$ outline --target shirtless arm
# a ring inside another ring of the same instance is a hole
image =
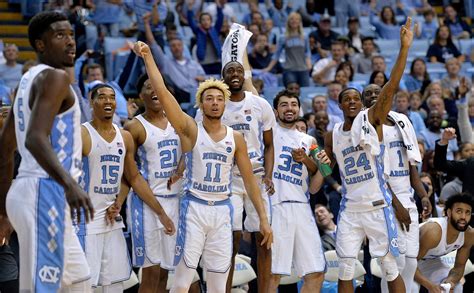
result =
[[[382,89],[375,105],[370,108],[368,114],[370,123],[377,129],[378,136],[380,141],[383,139],[382,127],[392,106],[393,97],[397,90],[405,68],[409,49],[413,39],[413,32],[411,29],[411,19],[409,16],[405,25],[403,25],[400,31],[400,37],[401,47],[395,64],[391,72],[390,79],[384,86]]]
[[[425,223],[420,229],[420,245],[419,252],[417,258],[418,261],[422,259],[427,253],[431,249],[436,247],[439,243],[441,239],[441,235],[442,231],[440,226],[436,223]],[[433,284],[428,278],[424,276],[418,267],[415,274],[415,281],[426,288],[430,291],[436,292],[437,289],[439,293],[440,288],[438,284]]]
[[[135,148],[132,137],[130,133],[124,130],[121,131],[125,143],[126,151],[124,166],[124,174],[125,178],[130,185],[138,195],[158,216],[161,222],[165,228],[165,233],[169,235],[173,235],[175,231],[175,228],[173,223],[164,210],[160,204],[156,199],[152,191],[149,186],[145,180],[141,175],[138,170],[135,160],[134,161]]]
[[[29,104],[31,111],[29,125],[25,125],[26,135],[25,145],[40,166],[57,182],[64,188],[66,198],[71,209],[71,213],[82,208],[87,221],[92,218],[93,212],[93,207],[88,196],[66,170],[62,166],[51,144],[50,137],[51,131],[55,118],[58,113],[63,112],[74,105],[67,100],[72,95],[70,87],[70,80],[68,75],[65,71],[56,69],[44,70],[41,74],[37,76],[34,82]],[[77,213],[78,217],[82,213]]]
[[[236,144],[235,157],[235,161],[238,167],[244,182],[245,188],[258,214],[260,221],[260,232],[263,236],[262,246],[266,244],[267,249],[270,249],[273,239],[272,231],[269,224],[265,211],[259,187],[253,174],[252,167],[248,156],[246,143],[243,137],[240,133],[234,132],[234,139]]]
[[[473,246],[474,242],[474,230],[471,228],[469,228],[469,231],[465,233],[465,241],[462,247],[459,249],[457,251],[454,267],[450,271],[447,278],[442,283],[451,283],[451,288],[454,288],[458,284],[462,277],[463,277],[466,263],[469,258],[470,252]]]
[[[149,46],[144,43],[139,41],[134,45],[134,50],[137,55],[143,58],[152,86],[164,109],[167,114],[167,118],[180,137],[184,153],[192,149],[197,138],[197,126],[193,118],[183,112],[179,104],[172,94],[167,89],[162,76],[152,56]]]

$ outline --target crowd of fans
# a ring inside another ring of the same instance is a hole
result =
[[[323,135],[344,118],[337,99],[340,92],[347,87],[354,87],[362,91],[365,86],[372,83],[382,86],[387,82],[393,57],[383,44],[394,44],[393,50],[397,50],[400,25],[408,15],[415,18],[416,38],[427,43],[424,54],[414,53],[408,58],[412,62],[406,71],[394,100],[393,110],[407,115],[413,124],[424,162],[418,169],[433,204],[432,216],[442,216],[443,204],[450,195],[465,191],[474,194],[474,141],[473,137],[474,117],[474,100],[471,96],[472,88],[472,73],[469,69],[474,62],[474,46],[464,40],[471,38],[471,27],[465,16],[470,14],[459,1],[444,3],[443,14],[437,14],[428,0],[344,1],[298,1],[266,0],[264,4],[251,0],[246,3],[229,3],[225,0],[217,0],[213,3],[200,0],[152,0],[89,0],[81,4],[72,1],[50,0],[43,9],[61,11],[67,14],[75,27],[77,46],[77,59],[75,68],[71,69],[74,89],[80,97],[84,121],[90,120],[90,109],[87,97],[90,89],[98,83],[108,83],[116,89],[117,111],[115,121],[120,124],[141,111],[142,105],[133,88],[142,66],[132,53],[124,60],[121,73],[105,72],[104,43],[107,38],[124,38],[135,37],[148,43],[170,89],[184,108],[191,102],[198,84],[209,76],[221,76],[221,48],[232,22],[243,24],[253,33],[247,48],[248,59],[253,71],[255,88],[270,101],[272,97],[267,89],[282,87],[301,96],[305,106],[298,128],[314,136],[320,146],[324,145]],[[335,245],[335,233],[341,195],[341,180],[336,167],[323,188],[312,201],[324,248],[331,251]],[[22,75],[35,61],[18,64],[18,46],[3,42],[3,56],[0,60],[0,96],[5,110],[11,104],[13,93]],[[458,136],[452,137],[443,136],[443,128],[454,127]],[[311,88],[318,88],[319,92],[311,95]],[[371,96],[370,89],[363,93]]]

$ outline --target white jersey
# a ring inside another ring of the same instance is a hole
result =
[[[380,155],[376,157],[372,155],[361,146],[354,147],[352,143],[350,131],[343,131],[343,123],[337,123],[333,130],[333,153],[339,166],[343,189],[342,188],[343,199],[341,205],[341,210],[345,209],[352,212],[362,212],[384,207],[387,203],[384,195],[386,184],[383,175],[383,168],[381,168],[379,161],[383,156],[383,144],[381,147],[382,150]]]
[[[124,164],[126,151],[123,138],[119,128],[114,124],[112,124],[116,131],[116,135],[111,142],[107,142],[88,121],[82,125],[87,129],[91,139],[91,149],[89,154],[83,158],[83,175],[81,183],[88,194],[94,207],[94,220],[86,224],[86,234],[98,234],[124,227],[122,222],[117,222],[112,226],[107,224],[105,219],[106,215],[106,211],[114,202],[120,190],[121,180],[124,170]]]
[[[309,182],[310,178],[306,166],[302,163],[295,162],[292,157],[291,153],[293,149],[301,148],[305,149],[307,155],[309,155],[309,149],[314,140],[312,137],[295,129],[288,129],[277,125],[274,129],[273,135],[274,149],[274,156],[275,160],[273,172],[273,180],[275,191],[271,201],[273,205],[283,202],[309,202]]]
[[[388,182],[396,196],[405,208],[410,209],[416,209],[416,204],[413,195],[413,190],[411,186],[410,177],[409,161],[407,155],[407,151],[400,131],[396,125],[391,126],[383,125],[383,130],[384,144],[388,153],[390,164],[388,168],[390,171]]]
[[[246,142],[249,156],[253,168],[254,174],[264,174],[264,169],[263,165],[264,157],[264,153],[263,132],[274,128],[276,124],[274,113],[269,103],[264,99],[249,92],[245,92],[245,98],[240,102],[226,101],[225,110],[222,119],[222,123],[230,127],[239,132],[243,135]],[[195,120],[202,121],[202,113],[198,110]],[[238,169],[236,167],[233,172],[238,173]]]
[[[435,248],[429,249],[423,259],[433,259],[438,258],[458,249],[463,246],[464,242],[464,232],[459,232],[457,239],[453,243],[449,244],[447,242],[447,233],[448,217],[441,217],[439,218],[432,218],[427,222],[434,222],[438,224],[441,228],[441,238],[438,244]]]
[[[181,149],[180,140],[175,130],[169,122],[164,130],[148,122],[142,115],[138,115],[136,118],[144,127],[146,134],[146,138],[143,144],[139,146],[137,152],[139,169],[143,177],[147,180],[150,187],[155,195],[174,195],[180,193],[182,181],[181,180],[171,186],[171,190],[166,189],[168,180],[176,171],[181,155]]]
[[[70,86],[70,93],[74,95],[75,99],[74,105],[64,112],[56,115],[53,122],[50,137],[51,144],[63,168],[77,181],[81,174],[81,166],[82,148],[80,122],[80,109],[77,96],[74,91]],[[15,100],[13,110],[14,112],[16,137],[18,150],[22,158],[17,178],[25,177],[44,178],[49,178],[48,174],[38,163],[33,156],[27,149],[25,145],[26,137],[26,132],[30,121],[31,111],[29,104],[33,83],[36,77],[44,70],[53,68],[43,63],[32,68],[22,76]]]
[[[230,185],[236,145],[232,128],[226,126],[227,132],[225,137],[218,142],[214,141],[203,127],[202,122],[197,123],[198,128],[197,139],[195,145],[191,151],[185,154],[186,164],[184,190],[201,199],[209,201],[224,200],[230,196]]]

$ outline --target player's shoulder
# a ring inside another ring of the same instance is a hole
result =
[[[258,105],[270,105],[268,101],[264,98],[258,95],[256,95],[249,91],[245,91],[245,98],[252,102]]]
[[[129,132],[132,132],[143,129],[144,131],[144,127],[137,117],[134,117],[134,118],[125,122],[123,129]]]
[[[442,233],[443,231],[441,222],[439,219],[441,218],[432,218],[427,222],[421,225],[420,228],[420,233],[421,241],[429,243],[437,244],[433,246],[435,246],[438,244],[442,237]]]

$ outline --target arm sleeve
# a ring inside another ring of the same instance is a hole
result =
[[[224,17],[223,11],[222,7],[218,7],[216,8],[217,12],[217,18],[215,24],[215,29],[218,31],[216,32],[220,32],[221,29],[223,25]]]
[[[198,28],[196,22],[194,18],[194,11],[191,9],[190,8],[187,12],[187,17],[188,23],[194,34],[197,35],[198,31]]]
[[[434,166],[436,170],[444,172],[450,175],[462,178],[463,171],[465,168],[463,161],[448,161],[446,158],[447,153],[448,145],[443,145],[445,146],[440,145],[438,140],[435,145]]]
[[[467,100],[466,96],[459,101],[455,103],[458,109],[458,117],[457,121],[461,137],[463,143],[473,143],[473,130],[471,124],[469,120],[467,101]]]
[[[167,58],[167,56],[165,56],[160,46],[155,42],[156,43],[151,44],[150,47],[152,54],[157,65],[160,70],[165,70]]]

